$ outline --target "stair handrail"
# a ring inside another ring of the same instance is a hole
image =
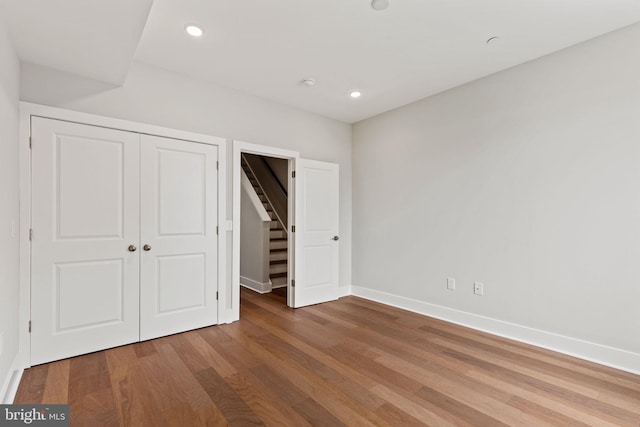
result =
[[[288,197],[288,193],[284,186],[280,180],[275,173],[275,172],[267,160],[262,157],[261,158],[261,159],[264,164],[267,168],[277,184],[284,195],[286,197]]]
[[[274,203],[274,199],[278,196],[268,188],[263,181],[265,179],[273,181],[271,187],[276,187],[283,191],[282,186],[271,169],[271,173],[263,174],[259,177],[256,171],[256,164],[252,165],[252,162],[250,158],[246,156],[246,153],[242,153],[241,157],[248,167],[266,198],[268,202],[272,207],[276,217],[276,219],[281,225],[285,232],[288,234],[287,221],[287,195],[286,190],[281,196],[282,198],[279,203]],[[274,180],[276,184],[274,186]]]

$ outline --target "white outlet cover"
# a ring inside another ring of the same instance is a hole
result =
[[[447,289],[450,290],[455,290],[455,278],[447,278]]]
[[[479,282],[474,282],[474,294],[481,296],[483,295],[483,283]]]

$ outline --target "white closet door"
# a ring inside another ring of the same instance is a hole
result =
[[[217,324],[217,273],[218,263],[216,227],[218,223],[217,213],[218,181],[216,163],[219,151],[216,146],[151,136],[141,135],[141,270],[140,339],[144,340],[201,327]]]
[[[339,214],[339,168],[337,164],[301,159],[296,162],[295,193],[296,197],[295,269],[295,287],[291,287],[293,306],[296,308],[338,299],[339,281],[339,238],[338,234]]]
[[[139,251],[129,252],[129,245],[139,245],[139,134],[41,118],[32,118],[32,227],[33,231],[31,292],[32,310],[31,361],[33,365],[133,342],[139,339]]]

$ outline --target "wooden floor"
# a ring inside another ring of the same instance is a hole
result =
[[[242,290],[241,321],[228,325],[216,326],[30,368],[24,374],[15,403],[69,403],[72,425],[183,426],[205,425],[340,426],[380,425],[551,426],[640,426],[640,377],[353,297],[294,311],[286,307],[282,295],[261,295]]]

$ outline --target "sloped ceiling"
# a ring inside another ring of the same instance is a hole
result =
[[[22,61],[117,85],[124,83],[126,76],[146,23],[153,0],[0,0],[0,16],[6,24],[11,39]]]

